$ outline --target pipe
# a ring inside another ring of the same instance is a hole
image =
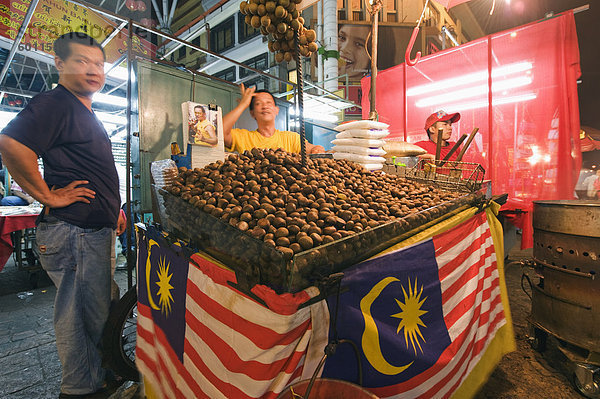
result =
[[[316,2],[317,14],[317,31],[316,29],[317,42],[323,43],[323,17],[322,2]],[[319,82],[321,86],[324,86],[324,71],[323,69],[324,65],[323,61],[323,57],[319,55],[317,58],[317,82]]]
[[[175,10],[178,2],[177,0],[173,0],[173,2],[171,5],[171,7],[168,19],[167,18],[167,22],[168,26],[171,26]]]
[[[338,34],[337,11],[337,0],[323,0],[323,28],[324,48],[331,50],[338,50]],[[338,59],[331,57],[323,61],[324,69],[324,75],[323,80],[325,81],[324,88],[330,91],[334,91],[338,89],[338,83],[336,79],[331,79],[338,76]]]
[[[170,31],[170,27],[168,19],[168,14],[169,10],[168,5],[168,1],[166,0],[162,0],[162,10],[164,23],[163,28],[165,29],[169,29]]]
[[[120,26],[111,32],[111,34],[102,41],[101,46],[102,47],[104,48],[116,35],[120,33],[120,32],[127,24],[127,22],[123,22],[119,25]]]
[[[128,290],[133,286],[133,270],[135,267],[133,258],[133,254],[131,250],[131,234],[132,232],[131,223],[133,215],[131,200],[131,140],[132,132],[131,119],[132,109],[131,105],[132,87],[132,77],[133,73],[132,66],[132,50],[133,24],[131,18],[128,22],[128,31],[127,62],[128,77],[127,82],[127,106],[126,111],[127,125],[126,148],[126,213],[127,221],[126,225],[127,243],[126,253],[127,265],[127,272]]]
[[[11,63],[17,51],[19,45],[25,33],[33,15],[36,7],[38,3],[38,0],[32,0],[22,22],[21,27],[19,30],[8,55],[6,59],[2,70],[0,73],[0,85],[3,85],[6,76]]]
[[[155,11],[161,27],[165,27],[166,25],[166,21],[161,12],[156,1],[157,0],[151,0],[151,2],[153,6]]]
[[[372,11],[371,16],[372,20],[371,37],[371,57],[370,102],[370,107],[369,120],[378,120],[378,115],[376,109],[376,83],[377,77],[378,39],[378,25],[379,11],[381,7],[381,1],[377,0],[372,5]]]

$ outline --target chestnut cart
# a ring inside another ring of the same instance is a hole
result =
[[[333,311],[323,297],[333,294],[326,280],[314,281],[311,286],[279,294],[265,284],[248,285],[248,279],[240,278],[248,274],[227,266],[204,251],[198,251],[187,242],[179,240],[176,234],[152,227],[139,226],[138,233],[139,254],[138,266],[137,341],[136,364],[144,380],[148,397],[289,397],[303,397],[307,383],[298,384],[299,380],[311,378],[331,337],[328,332]],[[494,256],[495,250],[501,250],[501,233],[492,210],[494,205],[480,202],[478,207],[469,203],[459,207],[425,227],[399,233],[402,239],[377,255],[383,259],[391,259],[405,248],[411,248],[433,237],[433,242],[445,242],[451,238],[462,245],[469,261],[452,266],[461,276],[475,264],[482,268],[472,276],[474,286],[482,286],[482,296],[496,305],[493,318],[498,324],[479,339],[471,337],[476,344],[464,347],[482,347],[481,351],[472,362],[465,358],[470,352],[448,360],[448,368],[453,369],[453,362],[458,362],[460,374],[451,385],[469,398],[483,382],[475,376],[491,371],[503,353],[514,350],[514,338],[507,306],[501,257]],[[470,295],[468,289],[455,294],[463,298],[473,297],[473,312],[469,312],[476,326],[489,307],[476,305],[479,295]],[[473,231],[479,231],[483,238],[479,248],[473,245]],[[411,389],[427,392],[430,384],[426,381]],[[364,386],[371,391],[371,397],[386,397],[379,390]],[[352,376],[346,385],[359,382],[352,364]],[[317,378],[313,392],[320,392],[324,383]],[[360,356],[364,356],[365,343],[356,342]],[[371,367],[367,356],[362,369]],[[406,349],[404,340],[398,350]],[[473,331],[485,330],[481,325]],[[340,339],[346,333],[340,329]],[[257,342],[263,343],[257,352]],[[391,363],[402,359],[390,358]],[[345,315],[347,311],[342,308],[340,314]],[[468,370],[459,365],[470,365]]]

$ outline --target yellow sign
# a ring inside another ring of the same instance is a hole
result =
[[[52,45],[55,39],[64,33],[73,32],[85,32],[101,44],[116,28],[116,23],[91,10],[63,0],[40,0],[28,25],[19,47],[20,51],[39,51],[53,55]],[[0,36],[14,40],[23,23],[25,15],[30,5],[30,0],[3,0],[0,6]],[[121,30],[105,47],[107,62],[113,62],[127,51],[128,30]],[[140,35],[148,33],[144,31],[138,35],[134,35],[133,42],[133,52],[150,57],[155,50],[155,46]]]

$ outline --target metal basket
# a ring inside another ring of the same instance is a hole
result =
[[[421,183],[432,184],[438,187],[454,191],[465,192],[474,192],[481,189],[485,174],[484,168],[479,164],[475,163],[452,161],[436,161],[420,159],[414,167],[407,167],[391,164],[386,164],[383,170],[387,173],[395,174]]]

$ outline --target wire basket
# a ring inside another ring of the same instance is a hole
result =
[[[452,161],[436,161],[421,159],[411,168],[402,166],[386,164],[384,167],[384,172],[395,174],[421,183],[432,184],[438,187],[454,191],[469,192],[477,191],[481,189],[485,174],[484,168],[480,164],[475,163]]]

